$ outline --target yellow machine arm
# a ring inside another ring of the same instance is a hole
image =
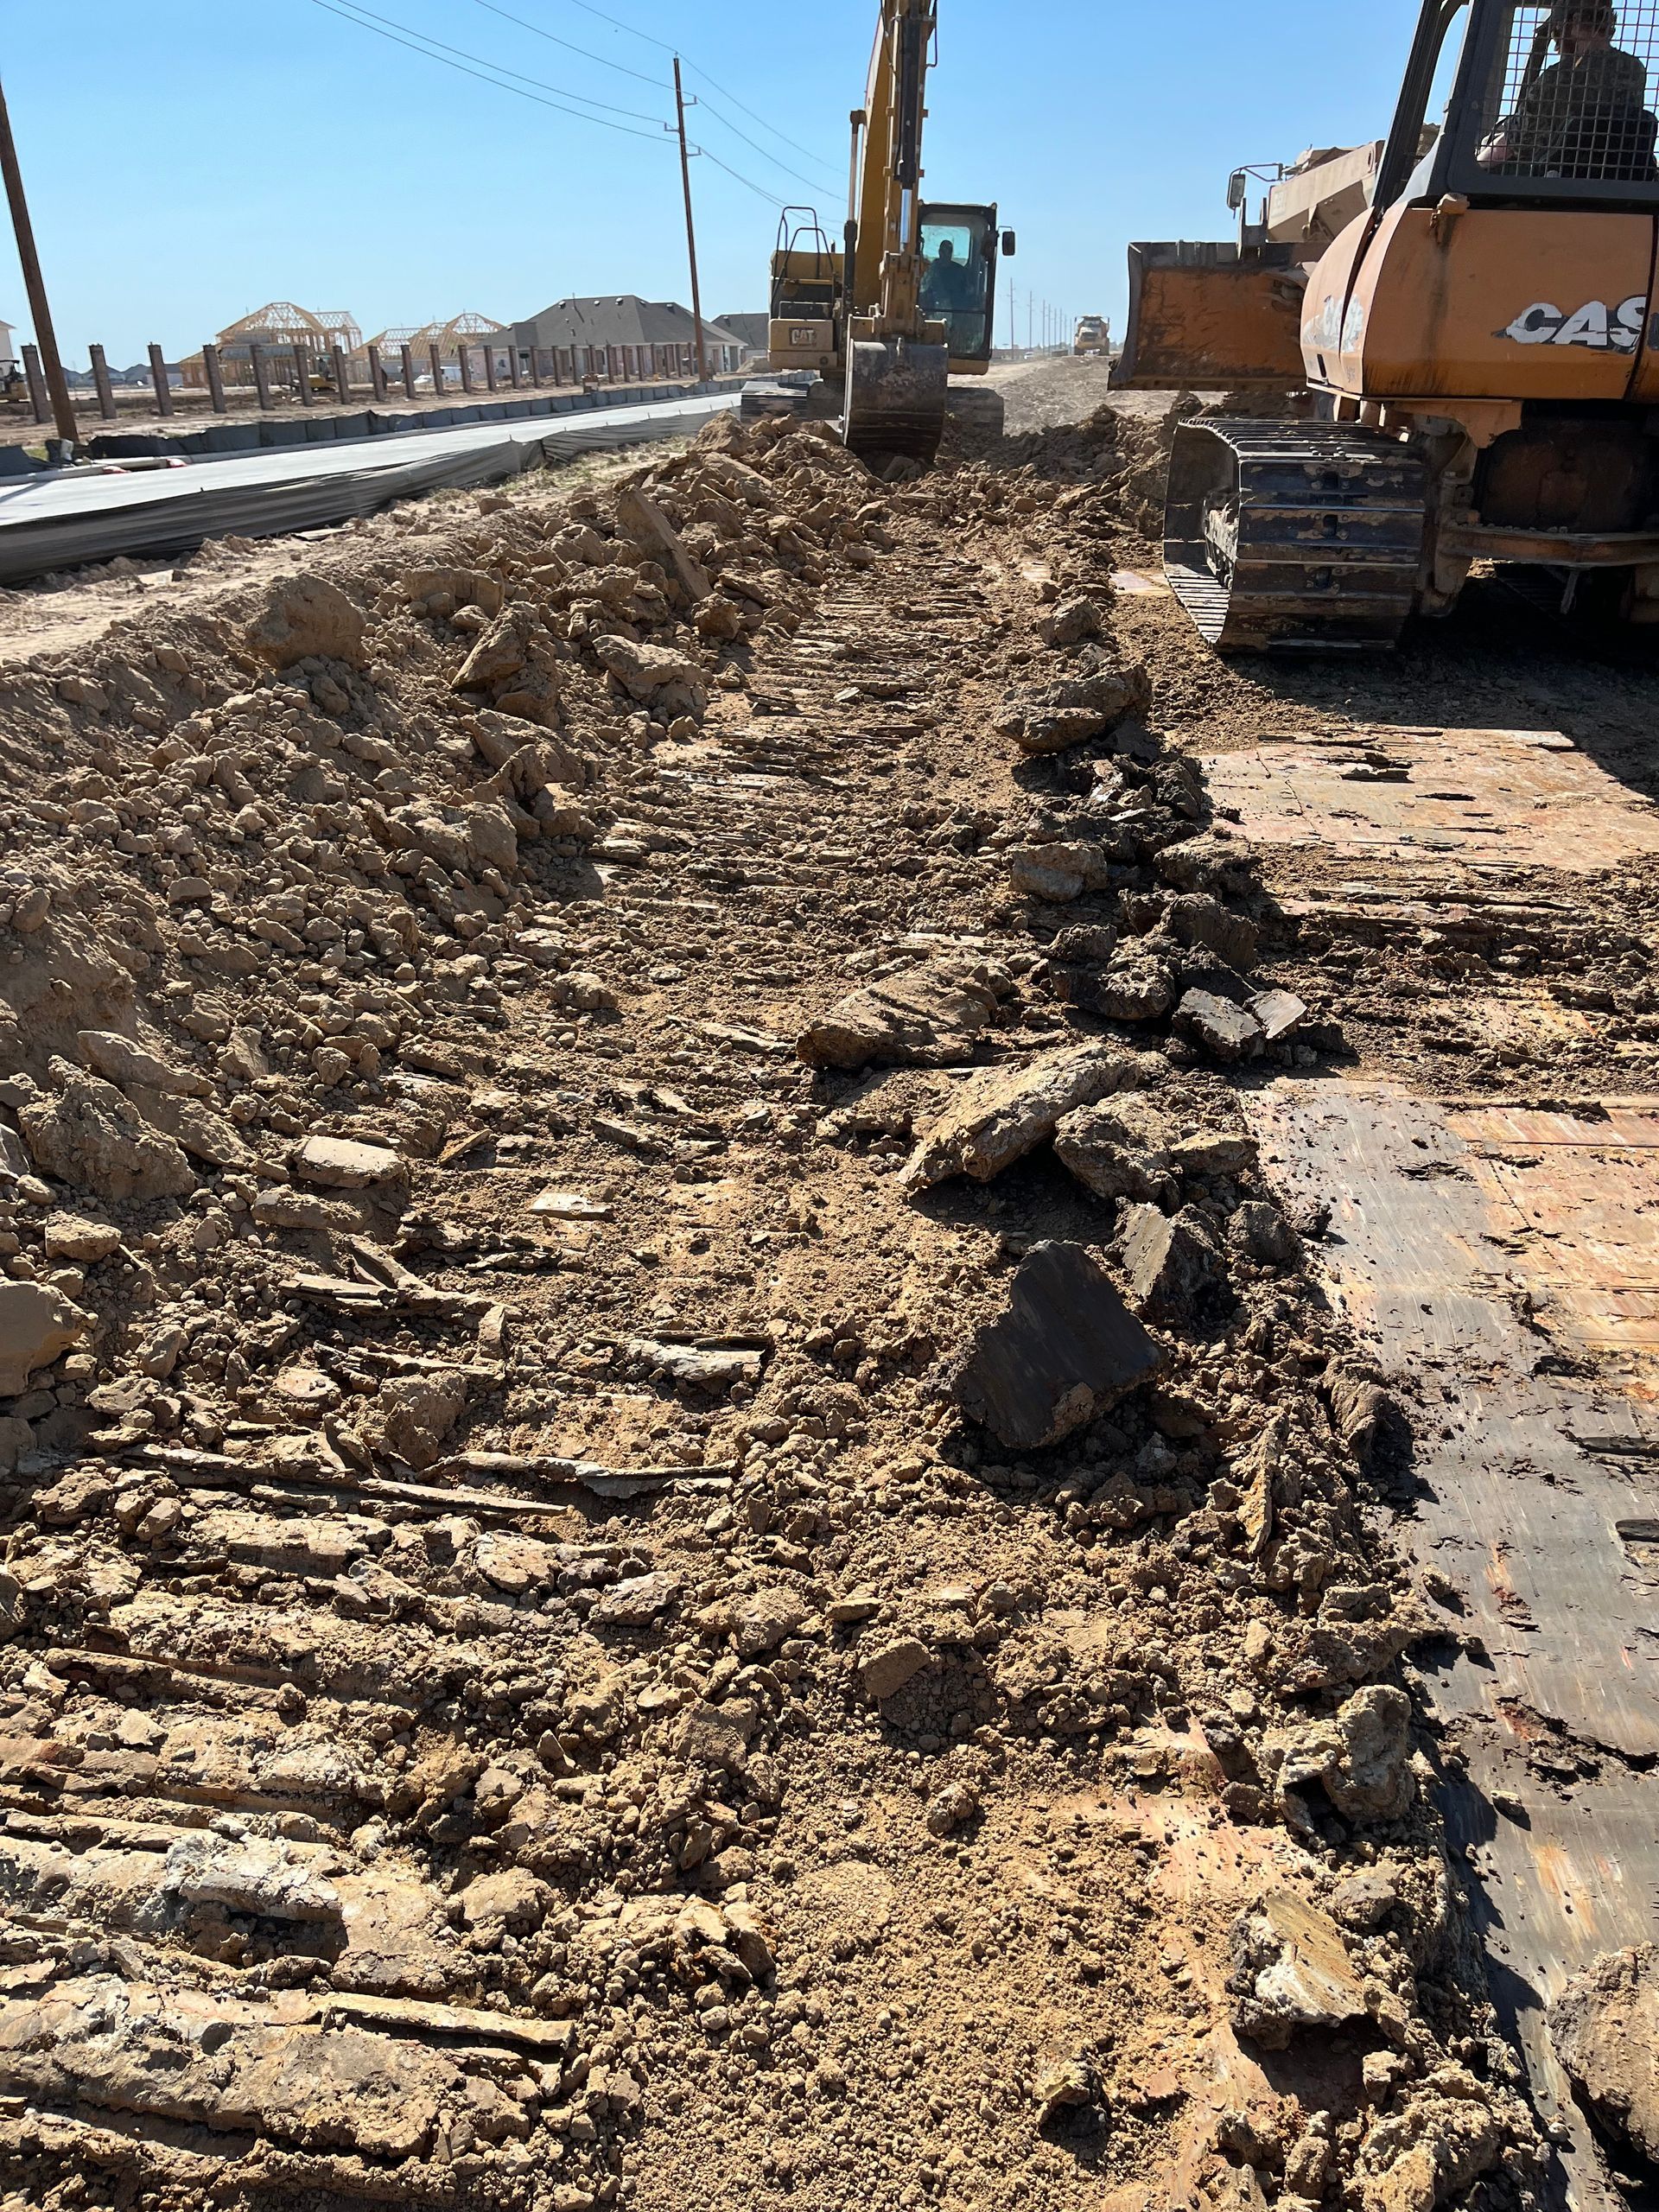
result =
[[[849,275],[848,378],[843,434],[849,448],[860,453],[899,453],[930,461],[938,449],[945,416],[949,363],[948,327],[928,321],[921,306],[922,259],[920,187],[927,71],[938,22],[938,0],[882,0],[864,108],[853,114],[852,189],[844,260]]]
[[[855,310],[878,318],[880,336],[924,338],[926,333],[919,302],[921,267],[920,209],[921,156],[927,72],[938,22],[937,0],[883,0],[869,70],[865,109],[855,112],[849,264],[853,272],[850,298]]]

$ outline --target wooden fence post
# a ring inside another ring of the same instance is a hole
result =
[[[308,347],[304,341],[296,340],[291,349],[296,378],[296,389],[302,404],[308,409],[314,404],[311,386],[311,370]]]
[[[458,342],[458,361],[461,384],[463,393],[469,394],[474,391],[473,370],[470,347],[464,340]]]
[[[429,357],[435,395],[442,398],[446,388],[446,377],[441,346],[437,341],[431,341],[429,346]]]
[[[105,421],[117,420],[117,410],[107,363],[105,350],[102,346],[94,344],[89,347],[90,364],[98,395],[99,416]]]
[[[257,342],[250,342],[250,361],[254,377],[259,409],[263,413],[270,411],[274,404],[269,364],[264,346]]]
[[[226,414],[228,410],[219,348],[215,343],[203,345],[202,354],[204,372],[207,383],[213,411],[219,415]]]
[[[491,340],[486,341],[484,348],[484,360],[487,389],[493,394],[498,391],[498,376],[496,360],[496,350],[494,341]]]
[[[386,379],[378,346],[371,343],[367,350],[372,396],[377,402],[384,402],[387,395]]]
[[[37,423],[43,423],[54,420],[49,403],[38,347],[26,343],[22,349],[22,361],[35,418]]]
[[[337,399],[341,405],[350,404],[350,377],[349,365],[345,348],[336,341],[332,349],[334,372]]]
[[[416,397],[416,376],[412,347],[405,342],[400,346],[400,368],[406,397],[411,403]]]
[[[162,350],[158,344],[151,343],[147,349],[158,412],[163,416],[170,416],[174,411],[174,403]]]

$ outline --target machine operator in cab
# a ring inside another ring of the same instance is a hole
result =
[[[939,241],[935,257],[925,264],[921,288],[921,304],[926,312],[946,315],[971,310],[982,305],[982,289],[970,268],[957,259],[954,244],[949,238]]]
[[[1641,60],[1617,46],[1618,18],[1613,0],[1557,0],[1534,37],[1514,105],[1483,144],[1478,157],[1483,168],[1513,175],[1645,181],[1655,176],[1654,146],[1659,126],[1647,108],[1648,73]],[[1553,45],[1560,57],[1552,64],[1547,59]]]

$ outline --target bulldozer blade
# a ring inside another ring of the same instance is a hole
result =
[[[1110,378],[1114,389],[1215,391],[1300,387],[1307,377],[1300,341],[1304,273],[1292,264],[1289,247],[1268,246],[1242,256],[1236,245],[1173,242],[1133,244],[1129,249],[1130,313],[1123,353]]]
[[[849,449],[863,459],[897,454],[930,462],[937,454],[944,430],[948,399],[948,348],[900,339],[854,343],[850,349],[842,439]]]

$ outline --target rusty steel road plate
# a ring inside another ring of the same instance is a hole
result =
[[[1498,868],[1506,874],[1533,868],[1586,874],[1659,854],[1659,808],[1627,789],[1558,730],[1389,728],[1287,741],[1212,756],[1204,763],[1216,805],[1236,810],[1246,836],[1257,845],[1312,848],[1335,859],[1407,861],[1423,877]]]
[[[1468,1763],[1446,1770],[1445,1809],[1473,1878],[1471,1894],[1499,2008],[1524,2054],[1544,2115],[1581,2126],[1544,2027],[1544,2009],[1568,1980],[1605,1950],[1653,1940],[1659,1872],[1659,1098],[1617,1099],[1569,1113],[1522,1106],[1444,1106],[1394,1084],[1317,1077],[1276,1082],[1246,1102],[1270,1173],[1287,1192],[1332,1206],[1323,1260],[1331,1289],[1410,1402],[1417,1436],[1416,1496],[1395,1532],[1423,1567],[1430,1611],[1446,1629],[1416,1654],[1424,1699]],[[1576,2204],[1605,2202],[1592,2159],[1568,2151],[1565,2181]]]

